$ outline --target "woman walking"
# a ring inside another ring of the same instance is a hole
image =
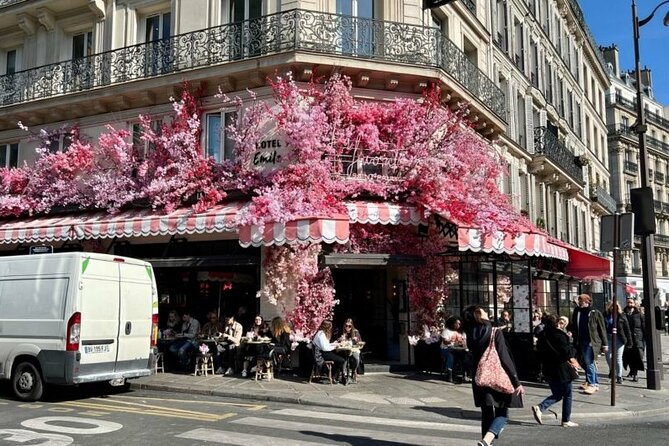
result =
[[[633,382],[638,382],[638,371],[644,371],[643,359],[644,355],[644,344],[645,322],[642,316],[635,300],[629,297],[626,302],[627,304],[624,310],[627,317],[632,339],[631,348],[624,349],[623,358],[624,365],[628,366],[630,371],[628,376],[631,377]]]
[[[616,383],[622,384],[623,353],[626,348],[632,348],[632,342],[629,324],[626,316],[618,302],[609,303],[605,317],[605,321],[607,329],[607,335],[609,348],[606,352],[606,358],[610,371],[609,376],[613,381],[613,376],[611,372],[612,355],[613,310],[615,304],[617,309],[617,317],[616,356],[615,354],[616,366]]]
[[[481,422],[482,438],[476,445],[481,446],[490,446],[496,438],[500,435],[508,420],[508,408],[522,408],[522,397],[525,392],[518,378],[515,366],[511,357],[508,346],[502,332],[493,328],[486,311],[480,306],[470,306],[463,311],[463,320],[466,327],[467,345],[473,356],[473,370],[475,375],[472,384],[475,406],[481,408],[482,416]],[[514,389],[512,393],[508,394],[497,391],[487,387],[482,387],[476,384],[478,375],[478,367],[483,355],[490,345],[494,333],[493,341],[502,366],[509,378]]]
[[[552,393],[538,405],[531,407],[534,417],[538,424],[543,424],[542,413],[555,403],[562,401],[562,427],[575,427],[579,424],[570,421],[572,405],[572,385],[573,377],[571,369],[572,363],[576,365],[575,353],[567,333],[559,328],[558,321],[553,315],[545,315],[544,320],[545,329],[540,335],[537,342],[537,349],[543,365],[544,378],[549,384]]]

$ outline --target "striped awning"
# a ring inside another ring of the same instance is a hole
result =
[[[160,214],[150,209],[136,209],[116,214],[109,214],[105,212],[83,213],[72,216],[50,217],[39,217],[17,220],[0,220],[0,244],[15,243],[41,243],[45,242],[113,238],[184,234],[199,234],[217,232],[237,231],[236,217],[244,202],[236,202],[216,206],[204,212],[198,213],[189,208],[182,208],[168,214]]]
[[[397,204],[385,202],[376,202],[354,201],[345,203],[347,209],[350,222],[354,223],[373,224],[391,224],[395,225],[402,224],[406,225],[410,224],[417,225],[421,223],[427,224],[427,220],[423,216],[414,206]]]
[[[239,242],[242,247],[257,246],[266,246],[292,244],[327,243],[346,243],[349,238],[349,222],[347,216],[344,215],[332,218],[304,218],[282,223],[268,223],[263,226],[253,225],[247,225],[239,228]]]
[[[483,252],[487,253],[510,254],[556,258],[561,260],[568,261],[569,257],[567,250],[562,247],[549,243],[547,235],[540,233],[528,231],[514,234],[498,231],[492,234],[486,234],[478,228],[459,227],[457,236],[458,248],[461,251]]]

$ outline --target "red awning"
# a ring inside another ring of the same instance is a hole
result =
[[[188,208],[182,208],[168,214],[160,214],[150,209],[135,209],[112,215],[105,212],[85,212],[73,216],[37,217],[18,220],[0,220],[0,244],[17,243],[31,243],[120,237],[139,237],[144,236],[204,233],[237,231],[236,217],[244,202],[238,202],[216,206],[199,214]]]
[[[566,274],[582,279],[592,280],[611,279],[611,262],[609,259],[569,246],[567,250],[569,254],[569,261],[566,268]]]

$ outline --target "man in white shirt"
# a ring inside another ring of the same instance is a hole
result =
[[[220,354],[220,358],[221,364],[227,363],[228,367],[224,374],[227,376],[234,374],[233,364],[236,360],[237,347],[239,347],[241,340],[243,329],[242,325],[240,323],[236,322],[233,315],[229,315],[225,317],[225,326],[221,337],[223,341],[218,346],[218,350]],[[216,373],[223,373],[223,368],[219,367]]]

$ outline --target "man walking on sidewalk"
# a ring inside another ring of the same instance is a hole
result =
[[[599,385],[595,360],[596,356],[601,352],[608,351],[606,331],[603,315],[598,310],[591,308],[592,298],[586,294],[582,294],[578,296],[578,306],[574,311],[572,318],[572,329],[574,344],[581,357],[586,376],[586,382],[582,387],[585,394],[592,394],[599,390]]]

